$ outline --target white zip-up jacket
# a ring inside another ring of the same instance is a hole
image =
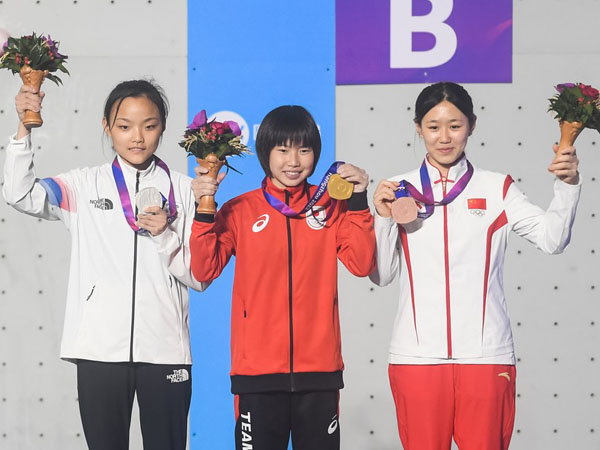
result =
[[[377,269],[369,276],[378,286],[385,286],[400,275],[400,298],[390,346],[390,363],[396,360],[430,363],[432,359],[467,360],[471,363],[477,358],[488,361],[500,356],[513,354],[513,341],[503,288],[503,265],[509,231],[513,231],[531,242],[542,251],[552,254],[562,252],[569,242],[581,185],[570,185],[557,179],[554,184],[554,196],[547,211],[531,204],[509,176],[474,168],[473,176],[464,191],[451,204],[436,207],[432,216],[400,227],[391,218],[375,217],[375,229],[377,245]],[[440,201],[445,195],[444,184],[448,192],[467,170],[467,160],[464,156],[449,172],[445,184],[437,168],[426,162],[435,200]],[[422,188],[418,169],[390,179],[394,181],[407,180],[418,189]]]
[[[6,151],[3,194],[7,202],[17,210],[36,217],[63,221],[71,236],[71,256],[66,308],[60,358],[68,360],[83,359],[112,362],[143,362],[161,364],[191,364],[188,318],[188,286],[202,291],[208,284],[195,281],[190,270],[189,237],[195,209],[190,177],[177,173],[171,173],[178,216],[159,236],[136,235],[125,219],[110,163],[96,167],[75,169],[46,180],[46,188],[35,178],[31,136],[17,140],[12,137]],[[166,173],[153,162],[147,170],[140,171],[119,160],[133,206],[136,191],[152,185],[169,198],[169,179]]]

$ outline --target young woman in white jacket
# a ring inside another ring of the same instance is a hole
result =
[[[190,177],[172,172],[155,154],[166,125],[168,109],[166,98],[159,87],[145,80],[120,82],[107,97],[102,124],[116,154],[114,161],[100,166],[75,169],[50,178],[36,179],[31,132],[22,123],[26,110],[40,111],[43,94],[23,85],[15,99],[19,121],[18,132],[11,138],[6,153],[3,194],[8,203],[21,212],[45,219],[62,221],[71,234],[71,258],[66,311],[60,357],[76,363],[80,413],[88,446],[92,450],[126,450],[129,445],[129,428],[134,394],[137,394],[145,450],[182,450],[186,448],[187,421],[191,392],[191,360],[188,321],[188,286],[201,291],[205,286],[194,279],[190,271],[188,242],[195,209]],[[151,205],[138,212],[135,198],[144,205]],[[149,202],[139,197],[154,198]]]
[[[503,290],[502,275],[508,233],[513,230],[547,253],[560,253],[568,244],[580,191],[577,156],[574,148],[563,149],[557,153],[548,170],[556,175],[553,199],[547,211],[531,204],[514,183],[511,177],[473,167],[464,152],[476,122],[471,98],[463,87],[454,83],[437,83],[424,89],[417,98],[415,109],[416,128],[428,153],[419,169],[381,181],[374,195],[377,266],[370,278],[381,287],[400,277],[399,303],[389,353],[389,376],[396,407],[400,438],[406,450],[449,450],[453,437],[461,450],[504,450],[508,448],[514,423],[515,397],[515,361],[512,336]]]

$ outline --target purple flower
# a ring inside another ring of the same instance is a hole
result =
[[[242,134],[239,125],[234,121],[225,121],[224,123],[228,125],[231,131],[235,136],[239,136]]]
[[[201,110],[194,118],[192,123],[190,124],[188,128],[192,130],[197,130],[203,127],[207,122],[207,117],[206,112],[205,110]]]
[[[8,47],[8,41],[6,41],[3,45],[1,49],[0,50],[0,57],[3,56],[6,51]]]
[[[560,84],[555,87],[558,92],[561,93],[566,88],[574,88],[576,85],[573,83],[562,83],[564,84]]]
[[[66,57],[58,52],[57,42],[53,40],[52,40],[50,35],[46,36],[48,37],[42,37],[42,39],[44,43],[49,49],[51,51],[55,58],[62,58],[66,59]]]

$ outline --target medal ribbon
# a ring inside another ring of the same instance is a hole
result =
[[[131,228],[137,233],[142,234],[146,234],[147,230],[142,229],[135,224],[135,216],[126,184],[124,178],[122,170],[117,157],[115,157],[112,166],[113,175],[118,191],[124,214],[127,221]],[[168,202],[169,204],[169,211],[167,221],[170,224],[177,218],[177,213],[173,186],[171,180],[170,171],[167,165],[161,159],[154,155],[155,164],[165,171],[169,179],[170,186]]]
[[[425,159],[420,167],[420,176],[423,193],[419,192],[409,181],[402,180],[398,189],[395,193],[396,198],[407,197],[411,197],[425,206],[425,212],[418,212],[418,218],[425,219],[431,216],[434,212],[434,207],[446,205],[455,200],[464,190],[468,184],[473,174],[474,170],[470,162],[467,159],[467,171],[455,184],[452,188],[441,201],[435,201],[428,171]]]
[[[335,161],[329,168],[319,184],[315,192],[304,208],[299,212],[297,212],[289,206],[266,191],[267,183],[266,178],[263,180],[261,185],[264,196],[269,205],[287,217],[295,217],[304,214],[313,208],[322,197],[326,191],[328,182],[331,176],[337,172],[337,168],[345,163],[341,161]],[[331,206],[327,215],[327,219],[337,203],[337,200],[331,199]]]

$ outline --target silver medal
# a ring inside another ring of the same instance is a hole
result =
[[[155,206],[164,207],[164,200],[162,195],[159,190],[153,187],[142,188],[136,195],[135,198],[135,204],[140,214],[152,214],[150,213],[145,213],[144,210],[149,207]]]

